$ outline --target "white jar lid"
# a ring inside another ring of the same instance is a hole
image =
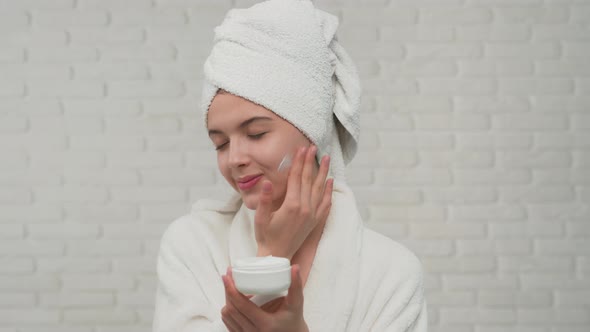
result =
[[[290,262],[287,258],[271,256],[265,256],[263,257],[249,257],[238,259],[235,262],[233,266],[233,270],[240,270],[244,272],[252,271],[263,272],[269,272],[279,270],[283,270],[290,267]]]

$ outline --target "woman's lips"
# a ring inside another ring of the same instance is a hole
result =
[[[262,175],[260,175],[246,182],[239,182],[237,183],[238,187],[242,190],[247,190],[255,186],[260,179],[261,179]]]

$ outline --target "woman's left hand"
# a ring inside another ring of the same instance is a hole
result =
[[[230,332],[247,331],[260,331],[264,332],[279,331],[291,331],[296,332],[309,331],[303,317],[303,288],[299,270],[299,265],[293,265],[291,269],[291,284],[287,296],[276,299],[260,307],[255,304],[246,296],[239,292],[235,286],[231,273],[231,269],[228,269],[227,275],[222,276],[224,284],[226,297],[226,304],[221,311],[223,321]]]

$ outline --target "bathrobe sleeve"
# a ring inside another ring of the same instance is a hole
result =
[[[421,264],[416,256],[402,245],[376,232],[365,229],[361,259],[361,276],[356,308],[364,308],[351,318],[351,325],[357,331],[423,332],[427,332],[427,318],[426,303],[423,293],[423,274]]]
[[[224,304],[225,295],[220,275],[224,273],[228,260],[221,243],[226,243],[225,232],[222,221],[216,221],[220,224],[211,227],[193,215],[188,215],[173,222],[165,232],[161,240],[157,263],[158,284],[157,286],[153,327],[153,332],[216,331],[228,331],[221,319],[220,311]]]

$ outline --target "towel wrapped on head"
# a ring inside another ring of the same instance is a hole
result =
[[[214,46],[204,65],[204,82],[201,102],[206,126],[208,109],[218,90],[222,89],[267,108],[296,127],[318,147],[317,157],[319,161],[325,155],[331,155],[331,177],[345,181],[345,167],[356,155],[360,133],[359,111],[361,90],[357,70],[351,58],[337,40],[336,33],[339,22],[337,17],[315,8],[310,0],[269,0],[255,5],[247,9],[233,9],[228,12],[222,24],[215,28]]]

